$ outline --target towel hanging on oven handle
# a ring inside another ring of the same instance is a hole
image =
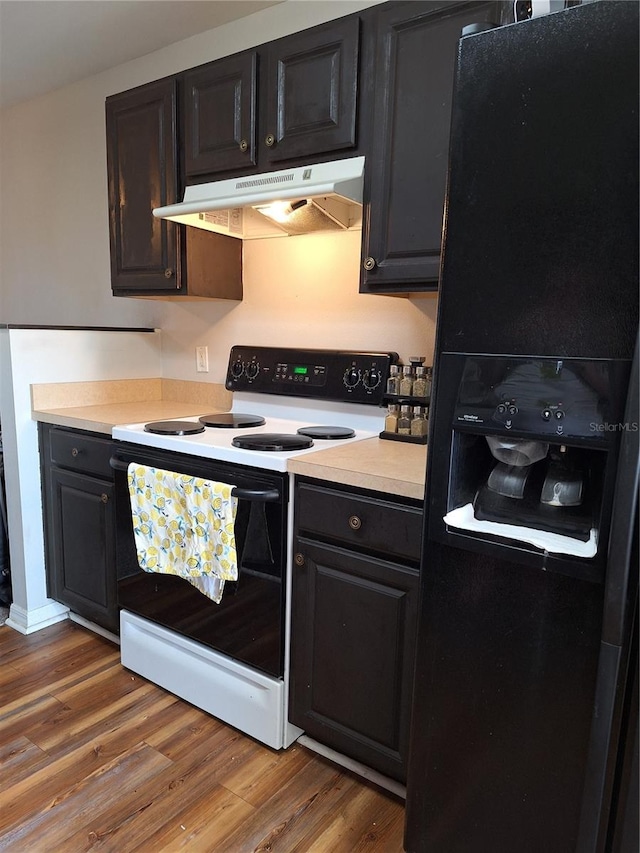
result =
[[[276,502],[280,500],[280,494],[279,490],[273,488],[259,489],[243,488],[234,486],[230,495],[240,500],[245,500],[261,502]],[[115,456],[110,457],[110,467],[115,470],[120,470],[127,471],[129,463]]]

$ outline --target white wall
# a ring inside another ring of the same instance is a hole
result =
[[[68,609],[47,598],[44,559],[44,548],[37,426],[31,418],[30,385],[36,383],[83,381],[112,379],[157,377],[161,369],[160,332],[107,332],[68,330],[0,329],[0,404],[6,485],[13,601],[9,624],[24,633],[29,633],[61,618]]]

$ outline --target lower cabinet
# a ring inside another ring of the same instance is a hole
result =
[[[118,616],[116,584],[114,493],[113,475],[110,466],[111,440],[87,433],[39,423],[39,431],[45,534],[46,570],[49,596],[66,605],[77,614],[113,632],[118,632]]]
[[[300,479],[296,485],[296,512],[293,571],[290,706],[290,720],[316,740],[398,781],[405,782],[407,761],[417,613],[422,507],[418,502],[390,500],[386,495],[327,486],[319,482]]]

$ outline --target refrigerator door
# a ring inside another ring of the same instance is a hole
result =
[[[638,320],[638,2],[592,2],[460,39],[452,121],[449,178],[440,290],[438,350],[532,355],[560,354],[573,357],[632,358]]]

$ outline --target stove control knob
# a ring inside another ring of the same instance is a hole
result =
[[[373,367],[364,372],[363,379],[362,379],[364,387],[369,390],[373,390],[380,384],[382,377],[380,372],[377,368]]]
[[[541,415],[543,420],[548,421],[551,419],[551,411],[549,408],[545,408],[544,410],[543,408]]]
[[[258,376],[260,366],[258,361],[250,361],[246,366],[245,370],[246,374],[249,379],[254,379]]]
[[[343,378],[344,385],[348,388],[353,388],[359,383],[360,379],[360,371],[356,367],[352,366],[345,371]]]
[[[240,378],[244,371],[244,364],[240,361],[236,361],[231,364],[230,370],[233,378]]]

